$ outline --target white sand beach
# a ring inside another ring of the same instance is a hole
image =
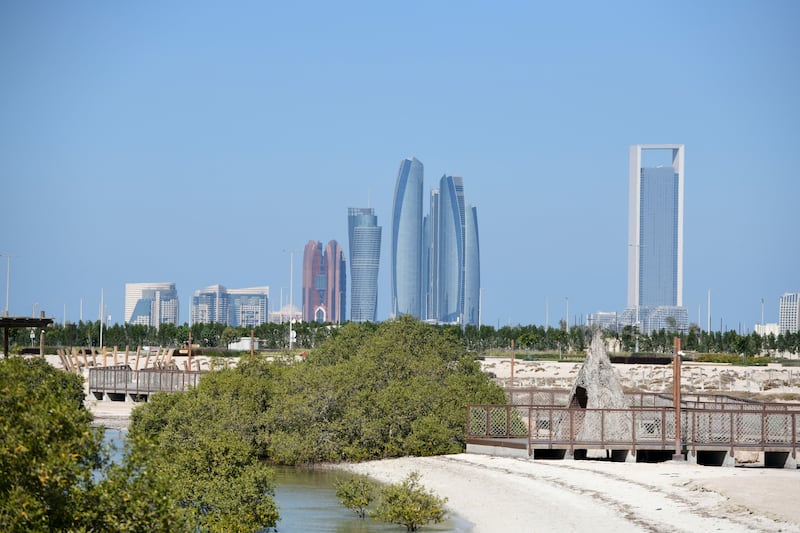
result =
[[[534,460],[466,454],[421,458],[404,458],[343,465],[339,467],[386,483],[399,481],[412,471],[420,472],[422,485],[448,499],[447,508],[473,524],[475,533],[549,531],[584,531],[617,533],[638,531],[685,532],[715,531],[724,532],[800,532],[800,471],[767,469],[710,467],[671,462],[654,464],[589,461],[558,461]]]
[[[618,533],[632,531],[678,532],[718,531],[723,532],[800,532],[800,470],[699,466],[684,462],[648,463],[615,463],[602,461],[538,460],[471,454],[421,458],[404,458],[345,465],[339,467],[387,483],[397,482],[413,471],[420,472],[422,484],[441,496],[447,497],[450,510],[473,524],[475,533],[549,531],[584,531]],[[763,398],[795,397],[800,392],[800,370],[775,366],[750,368],[686,363],[683,367],[682,386],[684,391],[758,394]],[[519,386],[570,388],[582,366],[578,363],[514,361],[514,385]],[[672,370],[669,365],[614,365],[627,388],[654,391],[672,391]],[[481,364],[500,383],[511,385],[511,358],[489,358]]]

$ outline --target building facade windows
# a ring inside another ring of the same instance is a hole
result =
[[[340,322],[344,317],[346,299],[345,295],[346,287],[346,265],[343,252],[340,245],[334,240],[328,242],[324,250],[320,241],[311,241],[305,246],[304,253],[302,282],[303,300],[303,320],[310,322]]]
[[[628,284],[628,306],[623,315],[623,324],[634,325],[646,333],[662,329],[674,329],[681,332],[688,332],[688,312],[683,306],[683,201],[684,179],[684,145],[633,145],[630,149],[629,201]],[[643,164],[643,158],[652,152],[657,152],[670,156],[667,164]]]
[[[423,238],[422,234],[423,218],[422,202],[423,196],[423,164],[414,157],[401,160],[395,187],[392,215],[391,269],[392,315],[397,316],[409,314],[417,318],[422,317],[423,257]]]
[[[377,285],[380,257],[381,235],[382,228],[377,225],[377,217],[372,208],[348,208],[348,229],[350,256],[351,312],[351,320],[355,322],[376,321],[377,317]]]
[[[218,323],[236,327],[255,327],[268,322],[269,314],[269,287],[265,286],[236,289],[228,289],[221,285],[214,285],[195,291],[192,301],[191,313],[192,317],[192,323]]]
[[[125,283],[125,323],[143,325],[157,328],[163,323],[179,324],[179,302],[175,283],[166,282],[162,283]]]
[[[796,333],[800,332],[800,293],[786,293],[781,296],[779,303],[779,316],[778,329],[780,334],[789,333]]]

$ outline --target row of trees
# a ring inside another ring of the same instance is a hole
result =
[[[109,451],[103,447],[103,430],[91,427],[91,414],[81,406],[84,398],[82,378],[56,369],[39,358],[26,359],[11,357],[0,360],[0,492],[0,530],[9,532],[94,531],[147,532],[196,531],[186,512],[171,496],[171,480],[159,472],[145,468],[142,455],[130,454],[123,463],[111,464]]]
[[[543,352],[566,353],[582,353],[588,345],[588,327],[575,325],[567,330],[563,325],[557,328],[529,325],[506,326],[496,329],[491,326],[467,326],[443,325],[434,327],[459,339],[469,352],[478,353],[510,349],[512,339],[518,349]],[[237,328],[215,323],[176,326],[172,324],[164,324],[159,328],[128,324],[116,324],[103,330],[103,345],[120,347],[157,346],[181,347],[188,344],[190,337],[193,344],[208,348],[225,348],[231,342],[251,335],[251,328]],[[706,353],[732,353],[750,356],[786,353],[800,353],[800,333],[761,336],[754,333],[743,336],[732,330],[721,332],[703,331],[693,323],[688,333],[680,335],[684,349]],[[99,346],[100,322],[96,321],[53,325],[46,330],[46,345],[51,346]],[[622,352],[634,352],[637,342],[641,353],[668,353],[672,351],[674,333],[662,330],[648,335],[637,332],[635,328],[627,326],[619,333],[606,330],[605,334],[618,340]],[[312,349],[336,335],[339,327],[334,325],[302,322],[292,325],[296,335],[295,346],[302,349]],[[260,340],[262,349],[279,350],[287,348],[289,343],[289,325],[268,323],[253,328],[254,336]],[[29,329],[17,329],[12,332],[12,342],[18,346],[38,345],[38,334],[31,342]]]

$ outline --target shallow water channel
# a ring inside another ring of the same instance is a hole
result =
[[[337,470],[309,469],[289,467],[275,467],[275,499],[281,518],[276,527],[279,533],[350,533],[403,532],[405,527],[381,523],[371,518],[360,519],[351,511],[340,504],[335,494],[335,484],[337,480],[345,479],[352,474]],[[425,526],[421,531],[456,532],[471,532],[471,524],[457,516],[450,515],[448,521],[438,524]],[[126,431],[106,429],[106,442],[113,443],[118,450],[123,450]],[[115,460],[121,455],[118,451],[112,456]]]

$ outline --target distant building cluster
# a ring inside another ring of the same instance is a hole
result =
[[[238,327],[254,327],[269,322],[269,287],[265,286],[239,289],[228,289],[221,285],[214,285],[195,291],[192,301],[191,312],[191,323],[218,323]]]
[[[257,326],[269,321],[269,286],[237,289],[229,289],[219,284],[195,291],[192,299],[191,312],[191,323],[219,323],[236,327]],[[179,302],[175,282],[163,283],[125,283],[125,323],[145,325],[158,328],[162,324],[169,323],[179,325]]]
[[[429,213],[423,216],[423,164],[414,157],[401,161],[395,188],[392,216],[391,271],[391,303],[393,316],[409,314],[420,319],[439,323],[480,324],[480,259],[477,208],[466,203],[462,177],[444,175],[439,182],[439,187],[431,190],[429,200]]]
[[[419,319],[439,323],[478,324],[480,320],[480,262],[477,209],[466,203],[462,178],[444,175],[430,193],[428,214],[423,213],[423,164],[414,157],[402,160],[396,181],[391,222],[391,290],[392,316],[410,314]],[[292,302],[277,311],[269,311],[269,286],[231,289],[218,284],[195,291],[191,306],[191,323],[218,323],[239,327],[291,320],[338,323],[346,320],[348,277],[344,251],[336,240],[330,240],[324,248],[321,241],[310,240],[304,248],[302,279],[302,311],[295,308]],[[348,213],[350,320],[356,322],[377,321],[378,285],[382,231],[374,208],[350,207]],[[179,303],[174,283],[126,283],[126,322],[155,326],[169,322],[177,325]]]
[[[779,299],[778,323],[768,323],[756,324],[754,328],[755,333],[764,336],[772,335],[777,336],[781,334],[800,332],[800,293],[784,293]]]
[[[396,179],[390,223],[391,251],[391,316],[410,315],[429,322],[480,325],[480,250],[477,209],[466,202],[463,178],[445,174],[430,191],[425,214],[423,163],[413,157],[402,159]],[[684,144],[644,144],[630,146],[627,305],[623,312],[600,312],[588,315],[587,324],[617,331],[629,325],[646,334],[661,330],[687,333],[689,318],[683,295]],[[349,281],[344,251],[338,241],[309,241],[304,248],[302,279],[302,310],[289,302],[276,311],[269,310],[269,286],[233,289],[216,284],[196,291],[191,301],[191,323],[220,323],[236,327],[257,326],[267,322],[305,321],[337,323],[347,320],[348,284],[351,322],[377,321],[378,282],[382,233],[374,208],[348,208]],[[125,287],[125,322],[156,327],[166,323],[179,324],[179,303],[175,283],[127,283]],[[755,331],[762,335],[800,332],[800,293],[786,293],[780,297],[778,324],[756,324]]]

